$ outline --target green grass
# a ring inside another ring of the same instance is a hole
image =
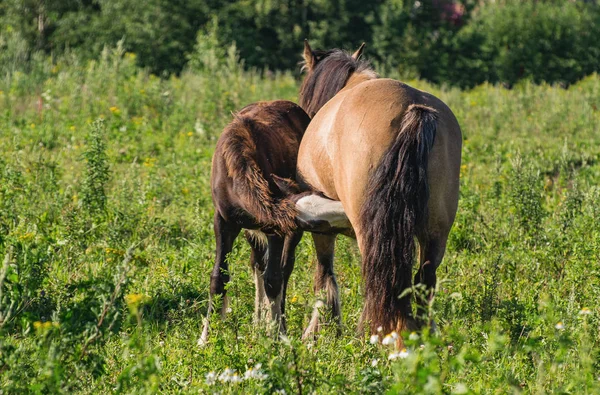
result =
[[[274,340],[265,328],[252,327],[253,289],[249,264],[249,248],[240,237],[231,256],[231,312],[225,320],[214,318],[209,347],[196,347],[207,305],[209,275],[214,259],[213,211],[209,187],[210,161],[218,135],[234,110],[259,99],[297,99],[298,82],[289,74],[266,76],[242,71],[233,56],[214,69],[162,80],[135,68],[132,55],[113,52],[94,63],[80,64],[76,59],[39,63],[32,74],[2,74],[0,89],[0,255],[5,264],[0,274],[0,387],[7,393],[28,392],[49,393],[161,392],[288,393],[372,392],[425,393],[592,393],[600,391],[599,305],[600,295],[600,77],[592,76],[567,89],[523,83],[510,90],[486,85],[467,91],[441,89],[416,80],[408,83],[436,94],[453,109],[463,129],[464,141],[460,207],[442,266],[438,270],[439,290],[431,309],[441,333],[406,336],[408,358],[388,361],[391,349],[371,344],[355,333],[362,306],[360,260],[355,242],[339,237],[335,266],[341,291],[344,329],[338,337],[332,324],[324,327],[316,343],[298,341],[317,296],[311,294],[315,255],[308,235],[301,242],[288,293],[289,341]],[[206,373],[234,369],[242,374],[260,362],[265,378],[207,385]],[[92,125],[100,117],[105,123]]]

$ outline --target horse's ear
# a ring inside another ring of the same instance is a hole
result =
[[[273,174],[270,175],[277,186],[283,194],[288,196],[300,193],[301,191],[298,185],[293,181],[291,179],[283,178]]]
[[[304,42],[304,50],[303,55],[305,63],[305,67],[309,70],[307,71],[312,71],[313,68],[316,62],[316,59],[307,39],[305,39]]]
[[[356,60],[358,60],[360,56],[361,56],[363,51],[366,44],[364,41],[357,50],[353,53],[352,58]]]

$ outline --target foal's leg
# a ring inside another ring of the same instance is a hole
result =
[[[338,325],[338,330],[341,326],[340,307],[340,302],[338,286],[333,268],[334,252],[336,235],[331,235],[313,234],[313,239],[317,255],[318,264],[315,271],[314,284],[315,293],[319,293],[322,289],[326,291],[327,304],[333,317]],[[315,335],[318,330],[320,313],[319,310],[322,303],[320,300],[316,302],[310,322],[304,333],[302,338],[305,339]]]
[[[285,238],[281,261],[282,262],[283,278],[283,286],[281,304],[282,324],[285,329],[286,325],[285,307],[288,283],[295,264],[295,251],[302,237],[303,233],[302,231],[298,231],[290,235],[287,235]]]
[[[211,276],[210,290],[207,315],[204,323],[204,327],[200,338],[198,344],[202,346],[207,343],[208,337],[209,321],[214,309],[214,296],[219,294],[222,298],[221,316],[224,317],[227,309],[228,302],[226,294],[226,285],[230,279],[228,268],[227,255],[231,252],[233,245],[235,239],[241,230],[239,226],[226,222],[224,218],[216,211],[214,218],[214,228],[216,240],[216,255],[215,264]]]
[[[280,333],[285,333],[284,323],[281,319],[281,313],[283,290],[283,273],[281,260],[284,246],[284,238],[280,236],[275,235],[268,236],[267,265],[264,275],[264,280],[265,292],[268,298],[270,304],[272,321],[278,324]]]
[[[267,245],[266,235],[262,234],[255,230],[252,235],[248,232],[246,232],[246,238],[251,247],[251,268],[252,268],[255,285],[255,302],[254,321],[255,325],[259,324],[266,316],[267,303],[264,285],[264,272],[266,267]]]
[[[417,319],[421,327],[428,321],[432,330],[436,331],[436,325],[434,321],[428,317],[428,305],[434,295],[437,279],[436,274],[436,270],[440,264],[444,255],[446,246],[447,236],[443,237],[419,237],[420,265],[419,269],[414,279],[414,285],[423,284],[425,287],[425,295],[417,295]]]

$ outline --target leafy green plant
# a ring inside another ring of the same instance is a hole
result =
[[[84,152],[83,156],[86,162],[86,170],[82,187],[82,203],[84,208],[92,213],[96,213],[104,211],[106,207],[106,185],[110,178],[110,170],[108,162],[108,157],[106,153],[105,132],[104,119],[98,119],[92,125],[90,134],[88,138],[88,149]]]

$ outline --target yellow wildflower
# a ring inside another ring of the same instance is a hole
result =
[[[188,138],[189,137],[193,136],[193,131],[192,133],[191,131],[187,133]]]
[[[73,125],[72,124],[69,128],[70,131],[75,131],[76,129],[77,128]]]
[[[131,294],[125,295],[125,301],[130,308],[136,308],[141,304],[147,301],[148,301],[149,298],[145,295],[138,293],[133,293],[135,294]]]
[[[33,233],[29,232],[28,232],[24,234],[20,236],[19,235],[19,239],[24,241],[28,240],[33,239],[35,235]]]
[[[153,167],[156,161],[156,158],[146,158],[143,164],[146,167]]]
[[[57,328],[61,325],[57,322],[48,321],[44,322],[36,321],[33,323],[33,327],[39,332],[43,332],[48,330],[52,328],[53,327]]]
[[[115,106],[112,106],[108,109],[115,115],[119,115],[120,113],[120,112],[119,108]]]

